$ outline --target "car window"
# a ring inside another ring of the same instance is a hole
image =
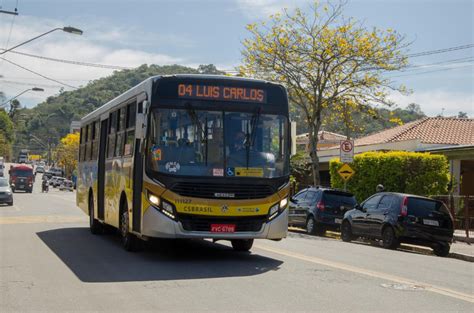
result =
[[[355,197],[351,194],[343,192],[331,191],[325,191],[323,195],[323,197],[322,201],[323,201],[325,206],[333,208],[338,208],[342,206],[346,207],[347,208],[353,208],[356,204],[357,203]]]
[[[428,199],[409,197],[408,200],[408,215],[413,215],[419,217],[426,217],[432,215],[433,212],[438,212],[447,215],[449,214],[447,209],[442,202]]]
[[[303,191],[302,191],[295,196],[294,195],[293,199],[299,201],[297,202],[302,202],[305,198],[307,194],[307,191],[305,190]]]
[[[376,208],[378,203],[383,195],[376,195],[372,197],[365,201],[363,205],[363,209],[368,210],[372,210]]]
[[[385,195],[383,197],[378,205],[377,209],[380,210],[385,210],[391,208],[395,197],[392,195]]]
[[[306,198],[305,197],[305,201],[309,203],[311,205],[315,203],[317,198],[317,192],[313,191],[309,191]]]

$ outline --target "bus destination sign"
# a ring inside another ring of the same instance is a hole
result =
[[[266,103],[266,91],[262,89],[241,87],[207,85],[185,84],[178,84],[178,95],[180,98],[213,100],[232,101],[250,102],[257,103]]]

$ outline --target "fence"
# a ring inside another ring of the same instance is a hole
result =
[[[469,230],[474,230],[474,196],[466,196],[444,195],[440,195],[431,197],[444,202],[449,209],[454,219],[454,225],[455,229],[461,229],[466,231],[466,236],[469,237]]]

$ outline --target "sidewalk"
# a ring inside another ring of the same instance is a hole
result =
[[[457,229],[459,230],[455,230],[454,235],[454,240],[457,241],[465,242],[474,243],[474,231],[469,231],[469,238],[466,237],[466,233],[465,230],[461,230]]]

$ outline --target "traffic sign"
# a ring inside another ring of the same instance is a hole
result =
[[[354,152],[354,141],[352,140],[344,140],[340,142],[340,161],[344,163],[351,163],[353,162]]]
[[[347,164],[343,164],[343,165],[338,171],[339,174],[342,178],[345,181],[349,180],[355,173],[355,171]]]

